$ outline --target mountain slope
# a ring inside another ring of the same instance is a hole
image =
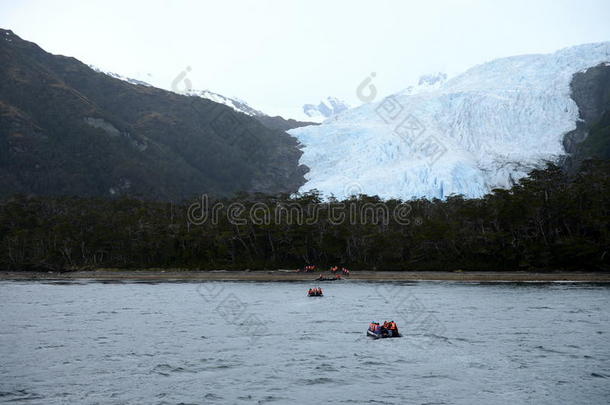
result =
[[[579,119],[574,130],[566,134],[564,138],[564,147],[570,154],[566,159],[564,165],[573,171],[581,164],[584,159],[593,158],[610,159],[610,63],[604,63],[575,74],[570,84],[572,97],[579,109]]]
[[[562,144],[564,135],[576,128],[580,110],[571,96],[570,84],[574,73],[610,60],[610,42],[567,48],[549,55],[527,55],[500,59],[477,66],[429,91],[403,91],[380,101],[349,110],[319,126],[300,128],[290,131],[304,146],[301,162],[312,169],[306,176],[308,181],[300,190],[318,189],[324,193],[341,197],[355,192],[390,197],[445,197],[452,194],[462,194],[469,197],[479,197],[496,187],[506,188],[546,160],[556,160],[566,153]]]
[[[297,163],[301,154],[296,140],[282,131],[269,129],[250,116],[236,112],[229,107],[198,97],[189,97],[150,87],[132,84],[95,71],[73,58],[48,54],[36,45],[21,39],[10,31],[0,29],[0,195],[23,193],[94,196],[130,195],[153,199],[180,199],[203,193],[226,195],[240,191],[293,192],[304,182],[303,175],[307,169]]]
[[[308,122],[291,119],[286,119],[279,116],[270,116],[252,107],[245,101],[235,98],[227,97],[209,90],[186,89],[182,94],[189,96],[204,98],[229,107],[238,112],[251,116],[255,118],[264,125],[271,129],[278,129],[284,131],[309,125],[318,125],[314,122]],[[94,70],[107,75],[133,84],[151,87],[163,88],[162,86],[152,84],[144,80],[134,78],[121,75],[113,72],[105,71],[93,65],[88,65]],[[145,79],[153,82],[154,77],[147,73]]]

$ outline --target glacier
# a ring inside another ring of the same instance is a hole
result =
[[[316,189],[326,196],[341,198],[359,194],[377,195],[383,198],[445,198],[452,195],[461,195],[471,198],[481,197],[494,188],[508,188],[534,168],[541,167],[546,161],[555,161],[565,154],[562,142],[564,135],[575,128],[579,115],[578,107],[570,95],[570,83],[574,74],[610,60],[610,41],[565,48],[554,53],[516,56],[498,59],[476,66],[449,80],[441,74],[422,78],[417,86],[411,87],[378,101],[365,104],[332,117],[318,126],[302,127],[288,131],[301,142],[303,153],[300,162],[310,168],[300,192]]]
[[[329,96],[324,100],[322,100],[318,105],[308,104],[303,105],[303,112],[307,117],[308,120],[320,123],[329,118],[349,109],[349,105],[344,101],[335,97]]]

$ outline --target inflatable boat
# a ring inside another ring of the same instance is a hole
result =
[[[376,333],[370,330],[367,330],[367,336],[369,336],[375,339],[384,338],[394,338],[401,337],[400,333],[393,334],[393,332],[391,331],[387,331],[387,333]]]

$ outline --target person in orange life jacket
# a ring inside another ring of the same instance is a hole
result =
[[[391,331],[392,335],[392,336],[397,335],[398,335],[398,331],[396,323],[392,320],[389,324],[389,330]]]
[[[384,321],[384,322],[382,326],[380,326],[380,333],[383,335],[387,334],[387,321]]]

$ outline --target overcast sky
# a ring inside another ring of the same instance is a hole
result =
[[[529,53],[546,53],[571,45],[610,40],[610,0],[492,0],[398,1],[266,0],[164,1],[158,0],[88,1],[22,1],[0,0],[0,26],[10,29],[23,38],[37,43],[49,52],[71,56],[104,69],[145,79],[149,73],[151,82],[169,89],[174,78],[190,66],[188,77],[194,88],[211,90],[225,95],[239,97],[263,112],[298,117],[303,103],[316,103],[326,96],[337,96],[356,106],[356,87],[372,72],[377,73],[374,82],[380,97],[400,90],[417,81],[419,75],[441,71],[453,76],[474,65],[500,57]]]

